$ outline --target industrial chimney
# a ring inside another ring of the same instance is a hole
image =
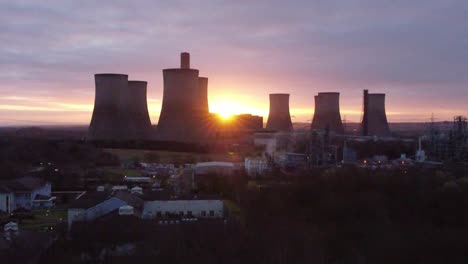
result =
[[[343,125],[341,120],[339,102],[339,92],[325,92],[323,93],[319,93],[315,98],[315,108],[311,129],[322,129],[320,130],[328,129],[333,132],[338,133],[344,133]]]
[[[289,94],[270,94],[269,97],[270,103],[269,114],[266,126],[266,129],[272,130],[285,131],[291,131],[293,128],[290,115],[289,108]]]
[[[391,134],[387,120],[385,108],[385,94],[374,94],[368,93],[368,91],[364,89],[363,108],[364,112],[363,115],[361,127],[361,134],[364,136],[390,136]]]
[[[128,75],[122,74],[106,74],[95,74],[95,99],[94,108],[89,129],[89,138],[96,140],[116,140],[121,139],[124,134],[126,118],[122,113],[121,95],[124,93],[127,88],[128,79]]]
[[[195,69],[190,69],[190,57],[189,53],[183,52],[181,55],[181,68],[167,69],[163,70],[164,85],[162,106],[158,126],[158,133],[160,138],[167,141],[190,142],[198,141],[200,132],[203,130],[202,121],[202,113],[207,106],[207,98],[205,106],[205,99],[207,80],[199,79],[199,71]],[[200,88],[200,81],[204,87]]]

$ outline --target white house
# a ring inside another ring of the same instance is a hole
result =
[[[140,216],[143,206],[143,202],[140,198],[125,191],[118,192],[112,195],[104,191],[97,191],[99,192],[86,193],[72,202],[68,209],[68,225],[70,228],[72,224],[77,221],[88,222],[117,210],[125,205],[132,206],[135,215]]]
[[[31,177],[23,177],[18,179],[7,181],[0,183],[0,210],[7,212],[11,212],[18,208],[32,209],[38,207],[50,207],[54,205],[55,197],[51,196],[51,183],[39,178]]]

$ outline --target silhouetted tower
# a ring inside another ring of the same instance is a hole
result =
[[[151,123],[148,112],[147,106],[146,89],[147,83],[143,81],[128,81],[128,75],[122,74],[95,74],[95,103],[92,117],[89,129],[89,138],[95,140],[124,140],[147,139],[151,128]]]
[[[363,114],[361,126],[361,132],[363,136],[368,136],[368,115],[365,113],[368,113],[368,91],[366,88],[363,92]]]
[[[126,89],[126,93],[124,93],[123,98],[125,98],[127,111],[126,112],[130,119],[132,131],[133,133],[132,138],[137,139],[145,139],[150,136],[151,124],[150,117],[148,112],[147,97],[147,81],[128,81],[128,88]]]
[[[323,130],[328,128],[330,132],[340,133],[344,133],[344,128],[341,119],[339,103],[339,93],[335,92],[328,92],[324,93],[319,93],[315,98],[315,108],[313,120],[311,125],[311,129],[319,129]]]
[[[127,88],[128,79],[128,75],[122,74],[95,74],[95,97],[94,108],[88,133],[89,139],[100,140],[119,140],[125,137],[126,135],[127,116],[123,114],[122,107],[122,95]]]
[[[285,131],[291,131],[293,128],[289,110],[289,94],[269,94],[270,103],[269,114],[266,126],[266,129],[272,130]]]
[[[207,99],[201,99],[207,97],[207,79],[199,78],[199,70],[190,68],[190,54],[185,52],[181,54],[181,61],[180,68],[168,69],[163,70],[164,85],[162,106],[158,126],[158,134],[163,140],[183,142],[195,142],[199,140],[204,131],[204,119],[207,118]],[[200,83],[204,86],[200,90]]]
[[[365,136],[389,136],[391,135],[389,127],[387,120],[385,106],[385,94],[371,94],[366,90],[364,90],[364,98],[363,107],[364,111],[361,126],[361,134]]]
[[[208,93],[208,78],[204,77],[199,77],[199,91],[200,111],[205,114],[208,114],[209,112]]]

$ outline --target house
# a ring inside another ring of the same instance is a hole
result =
[[[40,258],[52,245],[57,238],[57,234],[54,232],[42,232],[26,230],[21,230],[17,223],[10,222],[3,226],[3,233],[0,234],[0,263],[22,263],[27,264],[38,263]]]
[[[70,228],[74,221],[81,221],[88,222],[113,211],[126,204],[125,202],[117,198],[112,196],[106,191],[100,191],[92,193],[88,192],[80,196],[72,202],[68,209],[68,225]]]
[[[72,202],[68,209],[68,226],[71,227],[73,223],[79,221],[86,222],[90,222],[100,217],[108,214],[117,210],[123,206],[128,205],[133,207],[134,214],[139,217],[141,214],[143,207],[143,200],[125,191],[119,191],[115,193],[111,193],[104,191],[98,191],[96,192],[90,192],[82,195]]]
[[[55,197],[51,196],[51,183],[39,178],[33,177],[21,177],[23,178],[0,182],[0,210],[8,213],[13,211],[18,208],[24,208],[29,210],[33,208],[44,207],[51,207],[54,205]]]

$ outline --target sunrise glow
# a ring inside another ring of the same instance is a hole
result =
[[[264,109],[255,107],[257,105],[244,103],[240,101],[227,98],[213,98],[210,102],[210,112],[217,114],[224,120],[228,120],[234,115],[249,113],[251,114],[265,116],[268,114],[268,109]]]

